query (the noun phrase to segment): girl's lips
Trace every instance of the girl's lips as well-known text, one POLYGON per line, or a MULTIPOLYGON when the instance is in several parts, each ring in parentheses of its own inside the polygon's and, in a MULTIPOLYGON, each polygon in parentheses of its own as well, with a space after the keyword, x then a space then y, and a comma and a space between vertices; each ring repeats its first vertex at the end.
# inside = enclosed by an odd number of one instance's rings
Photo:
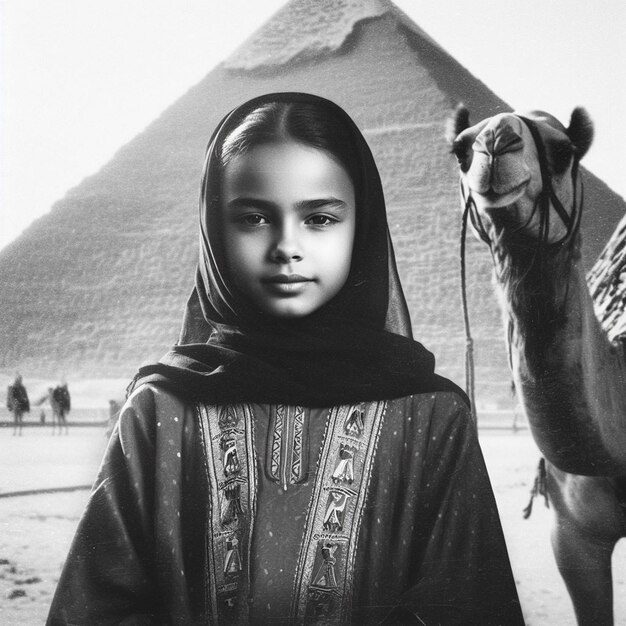
POLYGON ((284 284, 303 283, 312 281, 313 279, 296 274, 279 274, 277 275, 262 279, 262 282, 270 284, 284 284))
POLYGON ((314 282, 314 279, 295 274, 281 274, 262 279, 262 282, 269 291, 275 295, 281 297, 291 297, 298 296, 306 291, 310 283, 314 282))

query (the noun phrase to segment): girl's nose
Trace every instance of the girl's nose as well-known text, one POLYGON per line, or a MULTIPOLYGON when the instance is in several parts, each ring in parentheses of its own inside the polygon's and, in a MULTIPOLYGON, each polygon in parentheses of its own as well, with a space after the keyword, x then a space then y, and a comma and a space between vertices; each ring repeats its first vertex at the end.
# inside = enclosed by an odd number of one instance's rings
POLYGON ((302 260, 302 251, 297 238, 291 229, 281 229, 271 251, 271 257, 274 262, 287 263, 302 260))

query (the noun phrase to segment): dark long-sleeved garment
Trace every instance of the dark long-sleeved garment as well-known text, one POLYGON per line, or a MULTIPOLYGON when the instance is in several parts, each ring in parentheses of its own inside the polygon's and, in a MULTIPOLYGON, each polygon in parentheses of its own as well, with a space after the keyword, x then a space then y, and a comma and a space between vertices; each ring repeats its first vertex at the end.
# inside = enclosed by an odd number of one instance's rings
POLYGON ((111 439, 86 511, 82 517, 51 608, 48 624, 111 624, 322 623, 481 624, 524 624, 492 491, 467 407, 455 393, 439 392, 359 405, 319 409, 274 405, 240 405, 221 407, 188 404, 156 386, 144 385, 130 397, 111 439))

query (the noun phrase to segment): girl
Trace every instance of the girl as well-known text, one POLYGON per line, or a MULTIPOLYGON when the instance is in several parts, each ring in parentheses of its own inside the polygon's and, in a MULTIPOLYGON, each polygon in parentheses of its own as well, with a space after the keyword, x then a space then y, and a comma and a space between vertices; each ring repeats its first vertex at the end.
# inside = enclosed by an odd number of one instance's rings
POLYGON ((463 391, 434 373, 434 357, 411 337, 410 322, 393 255, 379 174, 363 137, 346 113, 329 101, 307 94, 285 93, 259 97, 230 112, 214 133, 206 155, 200 205, 200 258, 193 292, 187 306, 179 344, 158 363, 142 369, 114 432, 86 512, 81 521, 51 609, 49 624, 250 624, 282 623, 523 624, 494 500, 463 391))

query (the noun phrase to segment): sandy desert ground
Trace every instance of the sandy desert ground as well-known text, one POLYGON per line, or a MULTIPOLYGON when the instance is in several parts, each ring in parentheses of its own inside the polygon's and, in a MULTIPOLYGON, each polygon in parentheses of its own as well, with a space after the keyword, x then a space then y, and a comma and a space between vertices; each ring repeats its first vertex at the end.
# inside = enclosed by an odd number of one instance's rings
MULTIPOLYGON (((527 502, 538 458, 536 449, 528 432, 481 431, 481 441, 494 486, 526 621, 529 626, 557 626, 575 624, 567 593, 553 562, 548 535, 550 516, 542 501, 536 501, 532 518, 523 521, 522 510, 527 502)), ((70 492, 0 498, 0 624, 28 626, 43 624, 59 572, 80 515, 88 497, 87 489, 70 492)), ((22 437, 12 437, 10 428, 0 428, 0 494, 12 491, 86 485, 92 482, 105 446, 104 427, 75 427, 68 436, 51 436, 50 428, 26 428, 22 437)), ((626 541, 621 541, 614 556, 617 625, 626 626, 626 541)))

